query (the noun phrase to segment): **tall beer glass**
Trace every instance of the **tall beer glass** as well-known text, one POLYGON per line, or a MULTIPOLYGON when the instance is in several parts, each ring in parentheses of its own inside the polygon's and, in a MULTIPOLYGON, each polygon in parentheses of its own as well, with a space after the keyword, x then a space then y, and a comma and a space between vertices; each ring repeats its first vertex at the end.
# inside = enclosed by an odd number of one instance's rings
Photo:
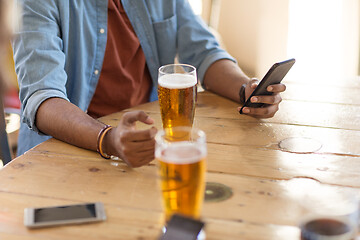
POLYGON ((164 129, 179 126, 192 126, 195 112, 195 105, 197 90, 197 83, 196 68, 190 65, 180 64, 171 64, 160 67, 158 73, 158 95, 162 119, 163 127, 164 129))
POLYGON ((167 222, 173 214, 176 213, 195 218, 199 218, 202 206, 204 195, 205 182, 206 162, 207 151, 205 134, 203 131, 189 127, 173 127, 170 132, 166 129, 158 132, 155 138, 156 144, 155 156, 158 162, 158 173, 160 180, 162 195, 162 199, 166 220, 167 222), (177 137, 177 141, 173 141, 172 133, 184 136, 183 140, 177 137))

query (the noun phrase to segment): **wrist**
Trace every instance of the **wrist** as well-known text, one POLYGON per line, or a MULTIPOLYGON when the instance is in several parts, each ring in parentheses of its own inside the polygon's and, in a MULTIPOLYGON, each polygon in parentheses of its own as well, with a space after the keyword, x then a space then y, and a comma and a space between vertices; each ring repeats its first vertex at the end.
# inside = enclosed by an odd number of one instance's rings
POLYGON ((109 125, 105 125, 100 131, 97 138, 97 151, 100 155, 102 157, 106 159, 109 159, 111 155, 108 148, 109 144, 107 143, 110 141, 108 141, 110 133, 113 127, 109 125))
POLYGON ((114 130, 114 128, 112 128, 112 129, 108 131, 106 135, 104 137, 102 148, 104 153, 109 156, 117 155, 116 154, 114 150, 113 138, 114 130))
POLYGON ((245 83, 241 85, 239 92, 239 96, 240 104, 244 105, 246 100, 245 94, 245 90, 247 85, 247 83, 245 83))

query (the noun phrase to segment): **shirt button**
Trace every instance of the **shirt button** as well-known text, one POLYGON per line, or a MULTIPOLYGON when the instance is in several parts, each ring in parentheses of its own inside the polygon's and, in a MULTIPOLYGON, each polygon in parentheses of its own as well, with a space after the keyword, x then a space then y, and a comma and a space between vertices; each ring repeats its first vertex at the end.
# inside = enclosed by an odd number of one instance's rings
POLYGON ((101 28, 100 31, 101 34, 105 33, 105 29, 101 28))
POLYGON ((99 73, 99 70, 95 70, 94 73, 96 75, 100 74, 99 73))

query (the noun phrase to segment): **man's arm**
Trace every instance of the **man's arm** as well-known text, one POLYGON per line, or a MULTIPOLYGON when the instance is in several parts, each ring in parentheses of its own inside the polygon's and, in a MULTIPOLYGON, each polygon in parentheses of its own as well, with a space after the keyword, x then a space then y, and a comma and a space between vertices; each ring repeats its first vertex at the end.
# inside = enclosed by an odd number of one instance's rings
MULTIPOLYGON (((59 98, 49 98, 40 105, 36 114, 36 125, 39 130, 44 133, 71 144, 87 149, 96 151, 97 147, 97 137, 104 124, 92 118, 76 106, 66 100, 59 98)), ((147 130, 136 130, 134 126, 136 121, 141 121, 147 124, 152 124, 154 121, 141 111, 126 113, 117 127, 109 131, 105 136, 103 147, 105 153, 121 157, 129 166, 138 167, 146 164, 154 159, 154 136, 156 132, 156 128, 151 128, 147 130)))
MULTIPOLYGON (((180 62, 190 64, 196 67, 199 79, 203 80, 203 83, 207 89, 235 101, 240 102, 239 92, 242 85, 247 82, 245 92, 245 98, 250 96, 250 95, 256 87, 257 80, 250 80, 237 65, 234 58, 230 56, 227 52, 221 49, 218 42, 200 18, 194 15, 187 0, 176 1, 177 29, 177 45, 180 62)), ((277 111, 281 98, 278 93, 285 90, 285 85, 279 84, 277 85, 272 85, 272 90, 267 89, 275 93, 271 96, 260 96, 251 98, 252 101, 268 104, 264 107, 260 108, 244 108, 243 113, 254 117, 263 118, 268 118, 273 116, 277 111)))
MULTIPOLYGON (((204 77, 204 84, 207 90, 208 90, 235 101, 240 102, 239 92, 242 85, 247 83, 245 90, 245 99, 248 98, 257 86, 257 80, 250 80, 237 65, 237 64, 230 60, 224 59, 214 62, 207 70, 204 77)), ((270 96, 257 96, 252 98, 251 101, 268 104, 264 107, 260 108, 251 108, 247 107, 243 109, 243 113, 258 118, 268 118, 273 117, 279 108, 278 106, 282 99, 281 98, 279 93, 285 91, 286 88, 284 84, 270 85, 267 90, 275 93, 270 96)))
POLYGON ((237 64, 232 61, 226 59, 224 60, 220 60, 213 63, 208 69, 205 74, 204 79, 204 84, 207 90, 214 92, 220 95, 228 98, 239 103, 240 99, 239 95, 240 87, 244 84, 250 83, 250 79, 237 65, 237 64))

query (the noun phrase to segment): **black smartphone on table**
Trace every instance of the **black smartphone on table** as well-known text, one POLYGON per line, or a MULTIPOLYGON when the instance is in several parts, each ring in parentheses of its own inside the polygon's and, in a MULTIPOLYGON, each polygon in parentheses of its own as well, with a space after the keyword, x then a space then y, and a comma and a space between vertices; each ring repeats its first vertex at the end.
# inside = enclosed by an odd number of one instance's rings
POLYGON ((166 232, 162 235, 160 236, 159 240, 190 240, 205 239, 205 236, 200 236, 203 228, 204 228, 205 223, 199 220, 176 214, 174 214, 171 218, 169 222, 166 227, 166 232))
POLYGON ((241 114, 244 107, 249 107, 256 108, 261 107, 265 104, 263 103, 253 103, 250 101, 251 97, 255 96, 268 95, 272 95, 273 93, 267 91, 267 87, 270 85, 278 84, 282 81, 285 76, 289 71, 294 64, 296 60, 292 58, 285 61, 279 62, 274 64, 269 70, 248 99, 246 101, 242 108, 239 111, 241 114))
POLYGON ((36 208, 26 208, 24 211, 24 225, 30 228, 50 227, 51 226, 70 224, 78 224, 85 223, 102 221, 106 220, 104 205, 100 202, 95 202, 93 203, 84 203, 72 205, 56 206, 52 206, 36 208))

